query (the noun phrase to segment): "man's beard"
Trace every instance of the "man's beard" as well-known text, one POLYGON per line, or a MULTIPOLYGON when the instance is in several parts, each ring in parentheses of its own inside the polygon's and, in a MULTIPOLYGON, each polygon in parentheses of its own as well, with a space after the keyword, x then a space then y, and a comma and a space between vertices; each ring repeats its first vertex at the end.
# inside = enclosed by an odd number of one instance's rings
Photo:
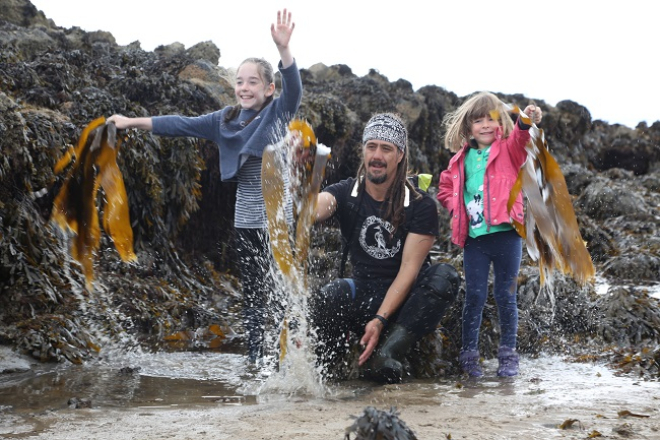
MULTIPOLYGON (((373 183, 376 184, 380 184, 384 183, 387 179, 387 173, 385 173, 379 176, 376 176, 367 171, 367 179, 373 183)), ((386 163, 382 162, 378 160, 374 160, 369 163, 370 167, 372 165, 377 165, 386 166, 386 163)))
POLYGON ((376 184, 380 184, 384 183, 387 179, 387 174, 383 174, 379 176, 375 176, 367 171, 367 179, 373 183, 376 184))

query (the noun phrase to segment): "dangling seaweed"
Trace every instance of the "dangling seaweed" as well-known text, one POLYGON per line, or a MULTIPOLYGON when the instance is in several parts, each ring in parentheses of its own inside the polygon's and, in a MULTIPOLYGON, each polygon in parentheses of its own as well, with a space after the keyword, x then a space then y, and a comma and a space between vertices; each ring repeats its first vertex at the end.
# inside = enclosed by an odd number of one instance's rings
MULTIPOLYGON (((563 175, 558 164, 548 150, 543 131, 537 128, 526 115, 520 113, 524 123, 532 126, 530 130, 531 140, 527 145, 528 157, 520 170, 508 201, 508 210, 512 207, 520 191, 524 192, 528 201, 526 221, 525 225, 513 220, 514 229, 525 239, 529 256, 539 263, 541 286, 552 283, 552 272, 557 269, 570 276, 582 286, 594 280, 595 272, 591 257, 580 234, 570 195, 563 175)), ((513 111, 519 112, 517 108, 513 111)))
POLYGON ((274 259, 282 273, 289 279, 294 277, 293 271, 295 271, 293 253, 289 239, 288 226, 284 212, 285 188, 282 172, 278 164, 277 150, 273 146, 268 146, 263 153, 262 162, 262 188, 265 204, 267 216, 267 223, 270 241, 274 259))
MULTIPOLYGON (((306 175, 301 189, 302 205, 297 217, 295 246, 296 248, 296 260, 303 273, 306 273, 307 267, 307 260, 310 242, 310 231, 315 219, 317 199, 325 172, 325 168, 330 155, 330 149, 323 145, 314 143, 314 160, 311 172, 306 175)), ((306 278, 305 278, 304 288, 307 289, 306 278)))
MULTIPOLYGON (((262 185, 267 215, 267 222, 272 252, 275 262, 289 284, 290 288, 306 290, 307 286, 307 261, 310 239, 310 231, 314 221, 316 202, 325 171, 325 167, 330 156, 330 148, 317 143, 312 127, 306 121, 294 120, 289 124, 290 136, 282 142, 283 147, 303 148, 297 151, 301 157, 296 157, 293 180, 297 183, 297 198, 302 204, 295 209, 296 230, 294 240, 289 237, 289 226, 285 217, 285 190, 283 175, 286 171, 279 156, 283 152, 275 146, 268 146, 264 152, 262 162, 262 185)), ((280 336, 280 360, 284 359, 287 351, 288 331, 288 319, 285 318, 280 336)))
POLYGON ((91 122, 82 132, 75 150, 70 148, 57 163, 54 168, 56 174, 62 172, 73 159, 75 162, 54 201, 51 218, 61 229, 71 231, 75 235, 71 244, 71 254, 83 267, 87 289, 91 292, 93 279, 93 257, 100 245, 100 229, 96 201, 99 187, 103 188, 105 199, 103 210, 103 228, 113 241, 122 260, 128 262, 137 260, 133 247, 133 235, 130 222, 127 196, 121 172, 116 161, 121 142, 117 139, 115 124, 105 124, 105 117, 100 117, 91 122))
POLYGON ((306 260, 308 254, 310 229, 313 223, 316 201, 330 154, 330 149, 322 144, 318 144, 312 128, 308 123, 300 120, 293 120, 289 125, 290 139, 283 142, 293 144, 300 142, 305 159, 298 157, 293 178, 296 184, 297 198, 302 203, 295 210, 296 231, 293 243, 289 235, 289 226, 284 215, 285 193, 283 174, 285 172, 279 156, 282 152, 274 146, 268 146, 264 152, 262 163, 262 184, 267 214, 268 227, 273 254, 278 267, 288 279, 292 280, 305 273, 306 260))

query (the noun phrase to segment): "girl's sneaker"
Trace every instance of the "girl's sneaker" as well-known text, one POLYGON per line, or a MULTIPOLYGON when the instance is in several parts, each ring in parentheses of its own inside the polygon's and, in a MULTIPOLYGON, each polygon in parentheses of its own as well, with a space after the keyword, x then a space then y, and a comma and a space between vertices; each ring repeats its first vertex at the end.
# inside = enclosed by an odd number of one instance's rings
POLYGON ((497 372, 497 375, 501 377, 509 377, 518 375, 519 369, 519 356, 515 350, 511 348, 507 347, 500 347, 498 354, 498 360, 499 364, 497 372))
POLYGON ((478 351, 469 351, 467 352, 462 352, 459 356, 459 363, 464 373, 468 374, 471 377, 479 377, 484 376, 480 364, 480 356, 478 351))

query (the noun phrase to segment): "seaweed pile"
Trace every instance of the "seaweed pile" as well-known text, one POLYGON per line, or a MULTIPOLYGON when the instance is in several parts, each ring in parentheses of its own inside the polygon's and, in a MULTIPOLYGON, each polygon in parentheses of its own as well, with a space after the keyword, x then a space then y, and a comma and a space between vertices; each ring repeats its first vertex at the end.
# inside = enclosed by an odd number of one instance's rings
MULTIPOLYGON (((93 119, 117 113, 133 116, 164 114, 199 115, 235 103, 227 69, 220 66, 220 51, 212 42, 202 42, 188 49, 177 43, 148 52, 141 49, 139 42, 119 47, 110 33, 60 28, 26 0, 0 0, 0 307, 0 343, 14 346, 42 361, 82 362, 109 344, 139 344, 150 349, 208 349, 233 350, 241 340, 236 259, 232 256, 234 185, 220 182, 217 147, 203 140, 160 138, 139 130, 122 132, 122 149, 116 160, 125 180, 137 263, 124 264, 104 232, 95 261, 95 290, 86 296, 84 275, 67 250, 67 237, 53 226, 50 215, 55 197, 65 180, 53 171, 57 160, 78 140, 84 127, 93 119)), ((607 359, 626 373, 658 379, 660 356, 660 304, 649 292, 660 284, 660 121, 631 128, 591 119, 588 109, 568 99, 553 106, 534 98, 544 110, 543 128, 549 148, 564 174, 580 230, 592 257, 599 282, 610 286, 606 294, 557 274, 552 289, 541 289, 538 268, 529 258, 524 259, 520 279, 520 351, 532 355, 551 350, 580 360, 607 359)), ((305 96, 298 117, 311 123, 320 142, 332 147, 333 155, 326 174, 328 184, 356 173, 362 127, 374 111, 393 111, 402 114, 409 124, 411 164, 415 171, 439 175, 451 156, 442 146, 442 117, 462 103, 463 98, 435 85, 415 90, 403 79, 392 82, 374 70, 358 78, 347 65, 317 65, 301 71, 305 96)), ((443 327, 418 345, 410 370, 421 377, 453 370, 460 339, 460 300, 443 320, 443 327)), ((310 252, 315 286, 334 276, 339 243, 335 224, 316 225, 310 252)), ((461 252, 449 244, 448 215, 441 211, 441 237, 432 257, 462 268, 461 252)), ((495 354, 498 340, 495 305, 489 303, 484 315, 481 349, 487 357, 495 354)), ((531 100, 523 95, 498 95, 506 102, 523 107, 531 100)))
POLYGON ((417 440, 415 433, 408 427, 404 421, 399 418, 399 414, 395 407, 390 408, 390 411, 380 410, 370 406, 365 408, 362 415, 358 417, 354 416, 355 422, 346 429, 344 440, 351 440, 351 434, 355 434, 354 440, 375 440, 382 439, 413 440, 417 440))

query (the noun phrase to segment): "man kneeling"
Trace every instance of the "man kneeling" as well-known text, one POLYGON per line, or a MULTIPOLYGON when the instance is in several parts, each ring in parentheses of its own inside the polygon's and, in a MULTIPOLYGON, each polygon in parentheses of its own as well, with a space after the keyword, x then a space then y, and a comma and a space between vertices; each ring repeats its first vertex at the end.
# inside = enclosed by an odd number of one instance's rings
POLYGON ((438 217, 436 203, 429 195, 415 187, 408 178, 407 129, 397 114, 374 114, 363 131, 363 160, 356 176, 329 186, 318 195, 316 221, 323 221, 337 214, 343 239, 353 266, 352 278, 340 278, 323 287, 312 299, 312 321, 317 332, 321 361, 327 362, 343 350, 348 332, 362 334, 360 343, 364 348, 359 358, 363 376, 381 382, 393 383, 402 381, 404 359, 410 348, 424 335, 433 332, 458 293, 460 278, 454 267, 447 264, 430 265, 429 252, 438 234, 438 217))

